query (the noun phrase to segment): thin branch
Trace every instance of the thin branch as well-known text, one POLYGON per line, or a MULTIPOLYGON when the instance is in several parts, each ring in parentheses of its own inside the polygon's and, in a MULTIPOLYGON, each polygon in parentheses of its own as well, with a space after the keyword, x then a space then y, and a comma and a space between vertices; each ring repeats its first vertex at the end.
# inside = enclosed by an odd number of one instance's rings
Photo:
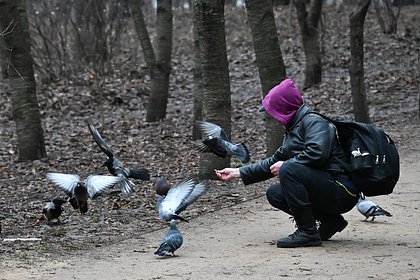
POLYGON ((15 23, 12 28, 12 25, 14 21, 13 18, 11 21, 5 29, 5 31, 4 29, 1 33, 0 31, 0 36, 5 36, 13 32, 14 29, 16 25, 15 23), (11 28, 10 32, 9 29, 9 28, 11 28))

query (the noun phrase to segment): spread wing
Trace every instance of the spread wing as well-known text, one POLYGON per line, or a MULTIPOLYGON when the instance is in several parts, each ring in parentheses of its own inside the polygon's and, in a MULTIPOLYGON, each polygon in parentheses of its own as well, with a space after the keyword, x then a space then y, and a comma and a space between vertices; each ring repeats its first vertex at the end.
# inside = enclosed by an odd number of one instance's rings
POLYGON ((195 183, 193 179, 188 179, 175 186, 170 189, 160 205, 159 212, 161 219, 168 215, 175 214, 175 212, 184 202, 193 190, 195 183))
POLYGON ((89 175, 86 180, 86 185, 89 196, 92 199, 94 199, 108 188, 114 184, 121 181, 121 178, 116 176, 96 175, 89 175))
POLYGON ((74 174, 54 173, 47 173, 47 178, 51 181, 60 189, 65 192, 68 196, 72 197, 73 195, 74 188, 75 188, 78 182, 80 182, 80 178, 78 175, 74 174))
POLYGON ((87 122, 89 130, 94 140, 98 145, 100 148, 109 158, 113 158, 114 156, 114 154, 103 138, 99 132, 96 128, 96 127, 91 124, 92 123, 87 122))
POLYGON ((226 141, 230 141, 223 129, 219 126, 215 124, 207 122, 202 121, 198 121, 197 123, 201 131, 204 135, 207 138, 211 137, 215 137, 220 138, 226 141))
POLYGON ((179 206, 175 213, 179 214, 182 211, 186 209, 187 207, 193 203, 202 195, 209 189, 209 184, 206 182, 200 182, 202 183, 195 184, 193 190, 182 202, 179 206))

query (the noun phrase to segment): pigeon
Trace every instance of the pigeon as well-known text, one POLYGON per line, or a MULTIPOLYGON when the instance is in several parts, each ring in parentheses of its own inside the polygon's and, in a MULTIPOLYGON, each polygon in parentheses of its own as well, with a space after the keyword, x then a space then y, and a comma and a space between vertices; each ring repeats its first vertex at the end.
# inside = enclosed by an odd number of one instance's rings
POLYGON ((66 203, 67 201, 61 198, 56 198, 49 202, 43 207, 43 211, 42 211, 45 218, 50 222, 54 220, 57 220, 57 223, 60 223, 59 218, 63 210, 62 208, 62 204, 66 203))
POLYGON ((57 187, 65 192, 70 198, 69 202, 72 205, 74 209, 80 209, 81 214, 85 214, 88 210, 88 198, 93 199, 97 198, 101 193, 114 184, 120 182, 121 178, 116 176, 96 175, 89 175, 86 180, 82 181, 79 176, 75 174, 53 173, 47 173, 47 178, 54 183, 57 187))
POLYGON ((154 188, 157 195, 162 196, 166 196, 166 195, 171 187, 171 186, 164 175, 160 173, 155 174, 156 180, 154 184, 154 188))
POLYGON ((175 251, 181 247, 183 243, 183 238, 181 234, 181 233, 176 226, 176 222, 173 218, 170 222, 170 228, 164 235, 159 247, 158 248, 154 253, 155 255, 164 256, 175 256, 175 251))
POLYGON ((392 216, 389 212, 385 210, 371 201, 366 199, 364 196, 361 196, 358 201, 356 206, 358 211, 367 218, 365 220, 367 222, 368 218, 372 217, 371 221, 374 221, 375 217, 378 216, 382 215, 390 217, 392 216))
POLYGON ((124 196, 129 196, 134 190, 134 183, 129 180, 129 178, 139 179, 146 181, 150 180, 150 175, 149 170, 143 168, 135 169, 131 169, 123 166, 122 162, 116 158, 115 154, 108 146, 99 132, 91 123, 87 122, 89 130, 94 140, 98 145, 103 152, 108 156, 108 158, 103 165, 107 167, 108 170, 112 175, 120 177, 124 180, 119 181, 119 186, 124 196))
POLYGON ((203 133, 204 139, 197 149, 201 152, 208 153, 212 153, 222 158, 226 158, 228 156, 232 156, 240 160, 244 164, 250 162, 250 157, 248 149, 244 143, 238 144, 232 144, 223 129, 219 126, 215 124, 202 121, 197 122, 197 123, 202 133, 203 133))
POLYGON ((187 222, 189 221, 178 215, 185 209, 194 202, 210 188, 207 182, 202 182, 198 183, 195 179, 187 179, 175 186, 170 189, 165 197, 157 195, 157 207, 161 220, 168 221, 174 219, 178 219, 187 222))

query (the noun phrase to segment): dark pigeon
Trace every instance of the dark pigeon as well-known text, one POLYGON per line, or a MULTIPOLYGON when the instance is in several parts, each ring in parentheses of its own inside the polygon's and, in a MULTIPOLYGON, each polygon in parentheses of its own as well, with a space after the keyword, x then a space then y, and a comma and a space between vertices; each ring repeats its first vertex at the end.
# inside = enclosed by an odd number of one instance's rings
POLYGON ((159 212, 159 216, 162 220, 169 221, 173 219, 178 219, 187 222, 189 221, 178 215, 185 209, 194 202, 210 188, 207 182, 198 182, 194 179, 187 179, 179 184, 174 186, 170 189, 165 197, 157 195, 157 208, 159 212))
POLYGON ((70 197, 69 201, 74 209, 79 209, 82 214, 85 214, 88 210, 88 199, 95 199, 108 188, 114 184, 121 182, 121 178, 116 176, 94 175, 89 175, 85 181, 81 181, 79 176, 75 174, 53 173, 47 173, 47 178, 53 182, 57 187, 63 191, 70 197))
POLYGON ((57 220, 57 223, 60 223, 59 218, 63 210, 62 208, 62 204, 66 203, 67 201, 61 198, 56 198, 49 202, 43 207, 43 211, 42 211, 45 218, 50 222, 54 220, 57 220))
POLYGON ((155 255, 164 256, 175 256, 175 251, 181 247, 183 243, 183 238, 181 233, 176 226, 176 221, 171 219, 170 224, 170 229, 165 233, 163 238, 158 249, 154 252, 155 255))
POLYGON ((124 167, 121 161, 117 159, 114 153, 106 143, 103 138, 99 132, 91 123, 87 122, 89 130, 94 140, 98 145, 103 152, 108 156, 108 160, 105 161, 104 165, 112 175, 120 177, 124 180, 119 181, 119 186, 124 196, 129 196, 133 191, 135 186, 134 183, 129 180, 129 178, 138 179, 146 181, 150 180, 150 174, 148 169, 142 168, 135 169, 124 167))
POLYGON ((364 220, 367 221, 371 216, 371 221, 374 221, 375 217, 378 216, 385 216, 392 217, 392 215, 387 211, 382 208, 371 201, 366 199, 364 196, 361 196, 358 201, 356 206, 358 211, 363 215, 364 215, 366 219, 364 220))
POLYGON ((240 160, 243 164, 250 162, 250 157, 248 149, 244 143, 238 144, 233 144, 227 136, 221 127, 215 124, 202 121, 197 122, 197 123, 204 137, 203 138, 202 143, 198 147, 198 151, 206 153, 212 153, 222 158, 226 158, 228 156, 232 156, 240 160))
POLYGON ((154 188, 157 195, 162 196, 166 196, 166 195, 171 187, 171 185, 167 180, 165 176, 161 173, 155 174, 156 180, 154 184, 154 188))

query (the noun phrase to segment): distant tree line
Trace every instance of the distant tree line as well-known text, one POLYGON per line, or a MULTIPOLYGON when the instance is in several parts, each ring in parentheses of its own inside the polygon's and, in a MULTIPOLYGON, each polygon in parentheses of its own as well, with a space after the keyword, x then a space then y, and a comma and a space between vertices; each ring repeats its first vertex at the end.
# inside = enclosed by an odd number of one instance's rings
MULTIPOLYGON (((231 132, 230 88, 224 16, 226 5, 245 5, 248 23, 250 27, 263 96, 274 86, 286 78, 286 68, 283 59, 272 5, 293 5, 299 23, 301 40, 305 56, 305 74, 304 89, 322 82, 322 56, 321 45, 323 0, 261 0, 257 1, 187 0, 87 0, 59 1, 27 0, 0 0, 0 61, 3 77, 9 81, 19 146, 19 160, 31 160, 46 157, 40 114, 35 89, 34 69, 44 82, 75 74, 81 71, 90 71, 92 75, 103 77, 127 63, 139 64, 137 53, 141 50, 151 79, 151 89, 146 119, 150 123, 166 117, 171 66, 173 36, 173 9, 182 9, 193 15, 194 29, 194 119, 210 121, 221 125, 229 136, 231 132), (129 49, 128 59, 122 60, 120 54, 127 51, 127 42, 123 43, 122 36, 126 38, 127 28, 133 28, 138 36, 128 41, 129 49)), ((355 0, 352 7, 353 11, 349 18, 351 57, 349 67, 354 114, 357 121, 369 122, 368 108, 364 85, 363 58, 364 22, 371 0, 355 0)), ((394 33, 401 5, 395 8, 389 0, 372 0, 381 28, 384 33, 394 33)), ((277 147, 284 131, 273 120, 267 120, 266 146, 268 154, 272 153, 277 147)), ((212 155, 202 155, 200 173, 210 178, 213 170, 230 164, 229 159, 219 159, 212 155)), ((193 137, 198 137, 197 127, 193 127, 193 137)))

